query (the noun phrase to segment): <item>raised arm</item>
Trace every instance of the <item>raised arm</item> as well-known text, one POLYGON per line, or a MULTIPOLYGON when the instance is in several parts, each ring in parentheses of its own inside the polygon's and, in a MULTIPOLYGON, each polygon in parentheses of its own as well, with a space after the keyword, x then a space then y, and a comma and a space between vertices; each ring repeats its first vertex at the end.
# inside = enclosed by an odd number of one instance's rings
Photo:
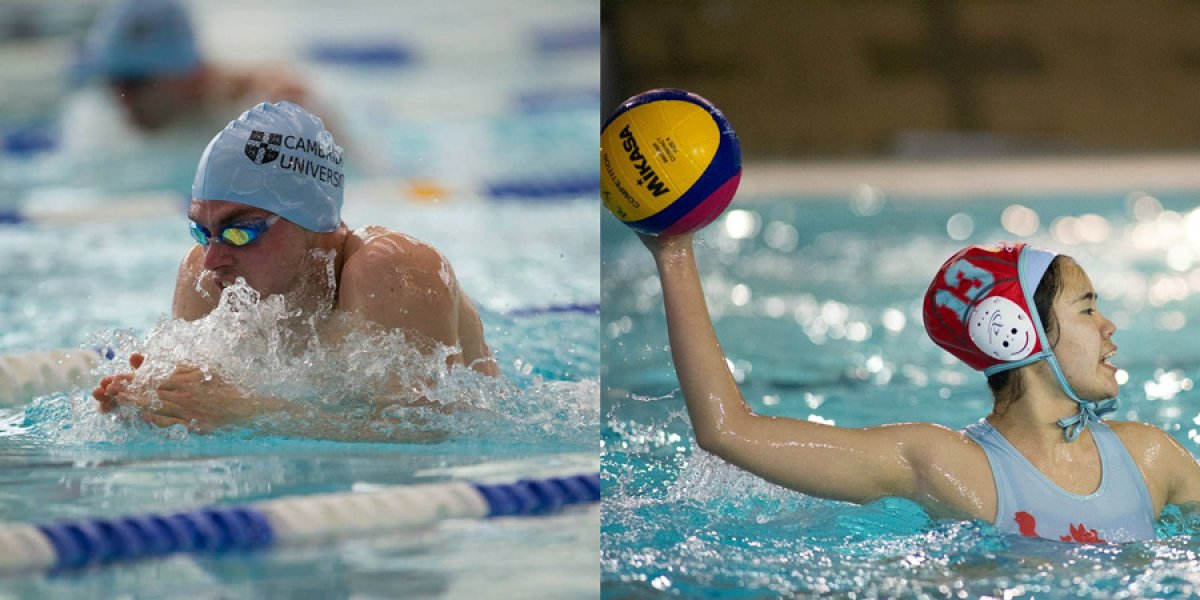
POLYGON ((863 503, 885 496, 909 497, 927 506, 948 502, 960 510, 978 508, 979 500, 959 497, 936 475, 938 470, 954 472, 963 469, 938 458, 940 454, 959 452, 959 456, 976 456, 962 435, 939 426, 924 424, 906 424, 857 429, 840 428, 796 419, 756 415, 746 403, 727 366, 710 319, 694 257, 691 234, 666 238, 642 237, 657 263, 662 284, 671 351, 683 395, 699 446, 733 464, 780 485, 814 496, 863 503))

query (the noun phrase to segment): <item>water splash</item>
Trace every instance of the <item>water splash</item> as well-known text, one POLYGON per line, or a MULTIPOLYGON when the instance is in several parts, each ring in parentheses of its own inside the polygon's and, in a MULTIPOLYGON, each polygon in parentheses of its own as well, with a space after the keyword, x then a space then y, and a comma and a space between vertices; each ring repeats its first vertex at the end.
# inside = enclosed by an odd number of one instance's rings
MULTIPOLYGON (((291 293, 263 298, 241 280, 223 291, 218 305, 208 316, 192 321, 164 318, 141 340, 126 330, 95 335, 89 344, 111 348, 116 357, 93 372, 96 378, 128 371, 128 358, 135 352, 145 356, 130 389, 148 394, 155 407, 158 387, 183 364, 199 368, 206 380, 218 377, 248 395, 284 399, 294 410, 264 414, 222 431, 242 438, 265 434, 333 439, 396 442, 432 442, 463 438, 578 444, 594 440, 599 421, 599 381, 544 381, 537 377, 519 387, 504 377, 490 377, 447 360, 458 348, 438 345, 431 354, 422 354, 410 336, 399 330, 383 331, 331 310, 331 295, 314 312, 300 309, 291 293)), ((195 435, 182 425, 160 429, 140 423, 136 408, 123 407, 114 415, 101 415, 84 389, 37 399, 26 411, 26 423, 62 442, 120 442, 150 439, 177 442, 195 435)))

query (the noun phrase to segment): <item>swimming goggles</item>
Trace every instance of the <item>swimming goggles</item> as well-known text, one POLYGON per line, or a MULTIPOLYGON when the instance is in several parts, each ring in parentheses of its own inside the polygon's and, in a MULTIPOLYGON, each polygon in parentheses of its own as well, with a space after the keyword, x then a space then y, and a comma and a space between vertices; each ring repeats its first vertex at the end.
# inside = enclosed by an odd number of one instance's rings
POLYGON ((208 246, 210 242, 215 241, 225 243, 231 246, 240 247, 248 245, 269 228, 281 219, 281 215, 273 215, 267 218, 255 220, 239 224, 226 226, 220 230, 219 236, 215 236, 205 227, 189 219, 191 236, 202 246, 208 246))

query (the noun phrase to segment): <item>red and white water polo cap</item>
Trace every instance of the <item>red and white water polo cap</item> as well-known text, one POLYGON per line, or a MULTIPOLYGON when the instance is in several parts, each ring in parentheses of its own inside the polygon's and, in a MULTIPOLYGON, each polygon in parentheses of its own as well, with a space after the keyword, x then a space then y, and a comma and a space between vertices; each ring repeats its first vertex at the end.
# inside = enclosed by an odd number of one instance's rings
POLYGON ((934 342, 971 367, 988 375, 1032 363, 1052 355, 1033 298, 1034 292, 1054 257, 1054 253, 1020 243, 1003 242, 990 246, 974 245, 961 250, 944 263, 929 286, 924 299, 923 318, 926 331, 934 342))

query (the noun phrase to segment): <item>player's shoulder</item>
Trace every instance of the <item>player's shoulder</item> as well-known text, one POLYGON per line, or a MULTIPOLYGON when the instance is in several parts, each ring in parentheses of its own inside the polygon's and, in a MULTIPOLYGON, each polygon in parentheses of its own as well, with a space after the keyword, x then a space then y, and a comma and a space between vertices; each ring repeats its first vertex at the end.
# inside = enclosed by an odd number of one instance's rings
POLYGON ((1115 433, 1131 454, 1137 456, 1148 451, 1152 451, 1165 445, 1170 446, 1178 446, 1177 442, 1166 432, 1160 428, 1151 424, 1134 421, 1107 421, 1103 422, 1115 433))
POLYGON ((351 231, 346 245, 347 263, 354 261, 377 267, 393 261, 397 264, 420 264, 433 260, 443 260, 440 252, 432 245, 407 234, 381 226, 371 225, 357 228, 351 231))
POLYGON ((427 278, 448 279, 450 272, 446 259, 435 247, 410 235, 380 226, 363 226, 352 231, 346 245, 346 257, 343 269, 343 277, 367 279, 401 274, 408 278, 427 278))
POLYGON ((881 426, 876 429, 894 439, 905 447, 907 453, 914 455, 926 455, 944 458, 948 453, 965 452, 970 454, 979 447, 964 432, 940 424, 925 422, 906 422, 881 426))
POLYGON ((1158 442, 1170 436, 1159 427, 1146 423, 1135 421, 1113 421, 1105 420, 1104 423, 1124 441, 1151 442, 1158 442))

